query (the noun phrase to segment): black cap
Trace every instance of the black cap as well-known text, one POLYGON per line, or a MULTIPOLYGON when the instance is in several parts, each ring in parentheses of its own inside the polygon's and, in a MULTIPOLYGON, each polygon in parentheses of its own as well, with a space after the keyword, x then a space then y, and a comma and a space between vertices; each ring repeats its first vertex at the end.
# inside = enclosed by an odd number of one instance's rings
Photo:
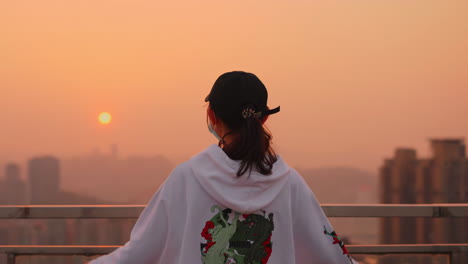
POLYGON ((240 71, 235 71, 222 74, 215 82, 209 94, 205 99, 205 102, 210 102, 210 105, 214 112, 222 119, 227 120, 247 118, 251 116, 259 118, 279 112, 280 107, 270 110, 267 107, 268 92, 264 85, 257 76, 251 73, 240 71), (253 115, 246 115, 250 110, 253 115))

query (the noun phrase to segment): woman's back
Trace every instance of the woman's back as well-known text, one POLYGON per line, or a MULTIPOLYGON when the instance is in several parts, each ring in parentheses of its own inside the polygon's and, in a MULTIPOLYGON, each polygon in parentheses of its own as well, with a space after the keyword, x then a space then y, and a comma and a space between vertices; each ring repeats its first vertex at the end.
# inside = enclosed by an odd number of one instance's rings
POLYGON ((290 264, 299 263, 352 263, 345 251, 331 234, 333 230, 312 193, 297 172, 286 165, 282 159, 278 158, 273 167, 273 173, 267 177, 254 171, 249 177, 236 177, 238 162, 231 160, 217 145, 213 145, 176 168, 157 192, 143 212, 132 232, 130 241, 123 247, 93 263, 110 263, 114 264, 139 263, 181 263, 201 263, 205 264, 248 263, 290 264))

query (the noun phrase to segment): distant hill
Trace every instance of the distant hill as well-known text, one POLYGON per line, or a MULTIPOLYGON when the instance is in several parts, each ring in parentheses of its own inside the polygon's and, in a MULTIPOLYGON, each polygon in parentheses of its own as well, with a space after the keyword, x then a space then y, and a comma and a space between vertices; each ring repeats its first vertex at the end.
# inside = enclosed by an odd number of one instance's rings
POLYGON ((378 203, 378 197, 377 193, 378 189, 378 177, 367 171, 355 168, 345 167, 327 167, 329 168, 306 169, 296 169, 303 177, 313 191, 320 203, 378 203))
MULTIPOLYGON (((306 169, 298 169, 298 171, 303 177, 321 204, 336 204, 371 203, 378 203, 378 177, 369 172, 360 169, 347 167, 330 167, 328 168, 306 169)), ((358 244, 373 244, 378 243, 378 219, 374 218, 330 218, 330 221, 338 234, 350 242, 347 243, 358 244)))
POLYGON ((152 195, 168 176, 173 167, 172 163, 166 158, 161 156, 145 157, 139 157, 135 156, 122 159, 111 156, 101 155, 95 155, 91 156, 72 158, 62 160, 61 166, 62 166, 61 188, 68 191, 94 197, 100 200, 105 200, 114 203, 128 204, 141 203, 146 203, 152 195), (144 193, 141 193, 146 190, 151 190, 144 193))

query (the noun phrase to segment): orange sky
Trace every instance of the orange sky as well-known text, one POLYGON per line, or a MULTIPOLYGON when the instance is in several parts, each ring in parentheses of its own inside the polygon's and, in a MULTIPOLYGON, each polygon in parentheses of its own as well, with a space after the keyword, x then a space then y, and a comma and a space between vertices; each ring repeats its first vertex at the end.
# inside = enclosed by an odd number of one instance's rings
POLYGON ((0 161, 13 160, 21 162, 33 155, 53 154, 61 157, 88 153, 97 147, 106 152, 110 143, 117 143, 123 155, 140 154, 162 154, 178 161, 196 153, 216 140, 207 132, 204 99, 216 78, 225 71, 238 70, 252 71, 262 79, 269 90, 271 108, 281 104, 282 111, 269 119, 268 124, 273 133, 276 147, 290 165, 308 168, 339 165, 356 167, 376 171, 385 157, 390 157, 397 146, 415 147, 422 156, 429 155, 429 137, 466 137, 468 133, 468 18, 468 1, 429 1, 425 0, 359 1, 184 1, 103 0, 95 1, 26 1, 16 0, 0 2, 0 161), (98 125, 97 114, 102 111, 113 113, 113 123, 108 126, 98 125))

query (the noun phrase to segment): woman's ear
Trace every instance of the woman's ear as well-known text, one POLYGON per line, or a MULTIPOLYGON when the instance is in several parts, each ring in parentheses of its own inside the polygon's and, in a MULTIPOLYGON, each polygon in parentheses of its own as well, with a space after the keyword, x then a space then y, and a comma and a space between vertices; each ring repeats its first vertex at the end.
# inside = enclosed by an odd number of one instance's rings
MULTIPOLYGON (((267 115, 265 116, 260 120, 262 125, 266 122, 269 116, 270 115, 267 115)), ((267 110, 269 110, 270 109, 267 105, 267 110)))

